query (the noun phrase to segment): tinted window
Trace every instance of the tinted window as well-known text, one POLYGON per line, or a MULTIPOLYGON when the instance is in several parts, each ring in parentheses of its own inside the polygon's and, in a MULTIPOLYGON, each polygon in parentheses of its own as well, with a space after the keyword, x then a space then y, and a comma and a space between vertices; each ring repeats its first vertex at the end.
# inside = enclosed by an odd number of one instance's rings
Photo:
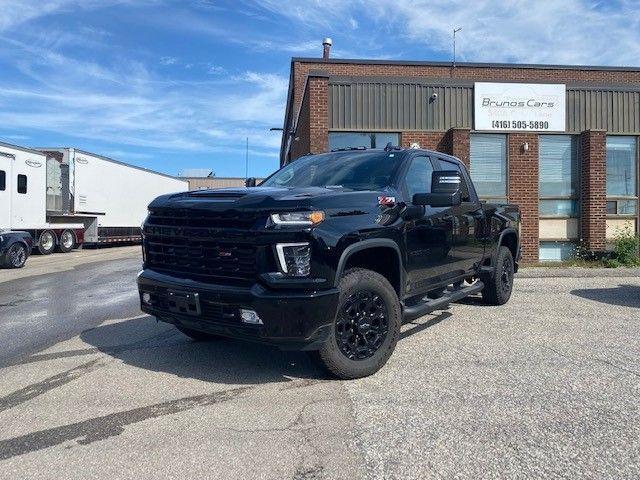
POLYGON ((480 197, 506 197, 507 189, 506 135, 496 134, 475 134, 470 136, 470 162, 471 168, 470 175, 475 187, 476 191, 480 197))
POLYGON ((0 170, 0 191, 4 191, 6 188, 6 172, 2 170, 0 170))
POLYGON ((405 182, 409 198, 412 199, 414 194, 419 193, 430 193, 431 187, 433 169, 431 161, 426 157, 417 157, 412 160, 407 172, 405 182))
POLYGON ((27 192, 27 176, 25 175, 19 174, 17 178, 17 189, 18 193, 22 194, 26 194, 27 192))
POLYGON ((462 201, 470 201, 469 191, 461 166, 457 163, 453 162, 443 159, 439 158, 440 169, 445 170, 455 170, 459 173, 461 178, 460 189, 462 197, 462 201))
POLYGON ((342 148, 362 147, 371 148, 384 148, 389 142, 394 146, 399 145, 399 133, 393 133, 359 132, 329 132, 329 146, 331 150, 342 148))
POLYGON ((357 190, 379 190, 389 185, 400 162, 398 152, 355 152, 349 152, 317 155, 299 158, 277 172, 260 185, 267 187, 286 187, 290 188, 309 187, 339 187, 357 190))

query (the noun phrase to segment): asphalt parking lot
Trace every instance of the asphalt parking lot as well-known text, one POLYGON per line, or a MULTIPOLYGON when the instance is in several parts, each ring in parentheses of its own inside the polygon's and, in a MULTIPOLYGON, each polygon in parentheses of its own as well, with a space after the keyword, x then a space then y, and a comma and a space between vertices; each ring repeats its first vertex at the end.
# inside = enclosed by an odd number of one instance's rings
POLYGON ((589 272, 588 279, 563 276, 539 279, 541 271, 525 271, 516 279, 514 296, 505 307, 485 307, 474 298, 406 325, 396 351, 385 369, 370 378, 346 382, 330 380, 302 354, 228 340, 199 344, 138 311, 134 277, 140 265, 138 248, 80 252, 74 257, 33 257, 21 272, 0 272, 0 478, 154 478, 286 479, 345 478, 640 478, 640 279, 635 272, 589 272))

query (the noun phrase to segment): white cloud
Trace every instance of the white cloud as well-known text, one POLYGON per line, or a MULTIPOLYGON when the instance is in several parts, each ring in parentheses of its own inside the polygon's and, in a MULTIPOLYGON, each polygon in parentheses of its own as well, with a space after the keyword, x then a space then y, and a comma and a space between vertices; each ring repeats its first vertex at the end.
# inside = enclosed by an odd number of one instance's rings
POLYGON ((338 49, 362 51, 361 42, 368 42, 369 47, 402 41, 448 56, 451 52, 452 28, 463 27, 458 36, 459 59, 473 61, 512 61, 516 62, 637 65, 640 57, 640 5, 637 0, 623 0, 597 3, 592 0, 542 0, 535 2, 528 0, 480 0, 473 2, 462 0, 299 0, 286 5, 277 0, 256 0, 258 4, 264 9, 310 31, 330 36, 347 19, 357 18, 360 26, 369 21, 367 38, 348 36, 352 43, 344 45, 336 43, 338 49))
POLYGON ((243 139, 249 135, 253 151, 267 157, 276 155, 279 137, 268 131, 270 127, 281 124, 288 82, 286 77, 251 71, 239 76, 229 77, 222 69, 213 81, 174 81, 157 77, 137 62, 123 61, 111 67, 69 57, 57 52, 34 48, 14 41, 14 59, 23 61, 19 71, 32 73, 34 81, 16 86, 13 82, 0 80, 0 125, 11 125, 13 129, 34 129, 107 142, 163 149, 227 152, 241 152, 243 139))
POLYGON ((168 66, 176 64, 178 61, 178 59, 174 57, 168 56, 164 56, 160 58, 160 64, 164 66, 168 66))
POLYGON ((221 75, 227 73, 225 68, 222 67, 217 65, 213 65, 209 67, 208 72, 211 75, 221 75))
POLYGON ((90 10, 119 4, 136 5, 152 5, 161 2, 161 0, 35 0, 0 0, 0 32, 12 29, 30 21, 53 14, 78 9, 90 10))

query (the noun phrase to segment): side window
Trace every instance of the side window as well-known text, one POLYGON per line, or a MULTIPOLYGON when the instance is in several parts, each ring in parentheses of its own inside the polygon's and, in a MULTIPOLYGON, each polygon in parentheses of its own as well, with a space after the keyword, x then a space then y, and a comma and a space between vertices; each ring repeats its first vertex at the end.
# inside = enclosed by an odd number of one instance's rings
POLYGON ((461 177, 461 185, 460 183, 462 197, 462 201, 467 202, 471 200, 468 187, 465 176, 459 164, 440 158, 439 159, 439 163, 440 169, 445 170, 457 170, 461 177))
POLYGON ((0 191, 2 191, 6 190, 6 172, 2 170, 0 170, 0 191))
POLYGON ((415 193, 430 193, 431 187, 433 168, 431 161, 428 157, 415 157, 411 162, 406 174, 406 187, 410 201, 415 193))
POLYGON ((22 174, 19 174, 17 178, 17 192, 20 194, 26 194, 27 192, 27 176, 22 174))

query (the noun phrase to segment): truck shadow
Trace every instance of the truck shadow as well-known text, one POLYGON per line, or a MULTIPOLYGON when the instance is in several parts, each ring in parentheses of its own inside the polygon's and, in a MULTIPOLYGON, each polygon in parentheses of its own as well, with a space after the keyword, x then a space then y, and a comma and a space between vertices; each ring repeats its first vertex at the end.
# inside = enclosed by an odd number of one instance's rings
MULTIPOLYGON (((169 325, 156 322, 154 318, 147 315, 124 321, 105 324, 83 332, 79 337, 94 348, 58 353, 55 357, 88 355, 99 352, 106 354, 134 367, 174 375, 181 378, 189 378, 224 384, 256 384, 286 382, 299 378, 314 380, 329 380, 333 379, 324 369, 320 367, 304 352, 283 351, 271 346, 229 339, 220 339, 208 342, 196 342, 185 336, 169 325)), ((404 325, 400 336, 401 340, 433 326, 452 315, 448 311, 437 315, 432 315, 404 325)), ((39 361, 34 357, 30 361, 39 361)))
POLYGON ((571 294, 579 297, 611 305, 623 306, 636 308, 640 308, 640 285, 619 285, 618 287, 606 288, 580 289, 571 290, 571 294))
POLYGON ((291 378, 322 379, 330 379, 329 375, 316 365, 308 355, 303 352, 286 352, 270 346, 221 338, 206 342, 197 342, 187 337, 169 325, 156 322, 154 318, 149 316, 143 316, 134 319, 103 325, 82 333, 80 338, 101 352, 118 359, 128 365, 148 370, 167 373, 182 378, 190 378, 224 384, 255 384, 281 382, 289 382, 291 378), (126 345, 120 345, 124 339, 128 341, 126 345))

